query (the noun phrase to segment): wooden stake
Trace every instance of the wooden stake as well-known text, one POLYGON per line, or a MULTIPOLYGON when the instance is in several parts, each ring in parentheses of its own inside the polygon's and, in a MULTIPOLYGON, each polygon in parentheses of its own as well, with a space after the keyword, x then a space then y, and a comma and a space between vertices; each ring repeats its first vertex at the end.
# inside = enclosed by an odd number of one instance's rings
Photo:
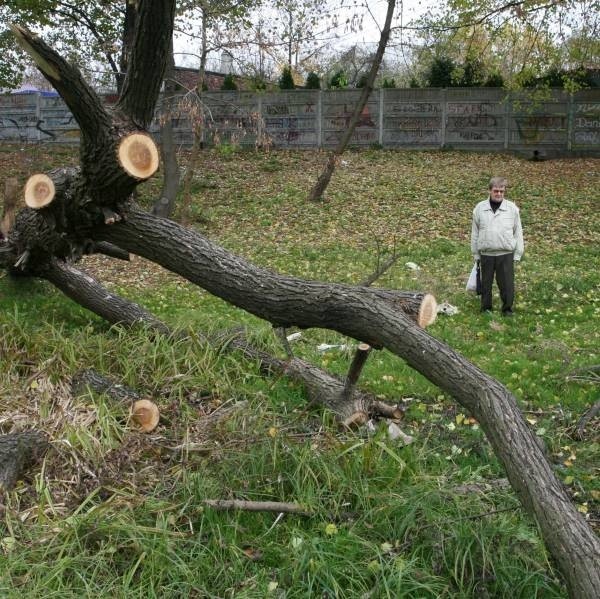
POLYGON ((365 343, 360 343, 357 348, 346 378, 344 389, 342 393, 346 400, 350 399, 368 356, 372 347, 365 343))
POLYGON ((143 399, 135 402, 132 407, 131 414, 131 418, 139 427, 144 432, 150 432, 156 428, 159 422, 160 416, 157 406, 150 400, 143 399))
POLYGON ((16 177, 10 177, 5 180, 3 215, 0 225, 0 236, 7 238, 10 231, 14 225, 16 213, 18 194, 18 181, 16 177))
POLYGON ((33 209, 40 209, 50 204, 54 199, 56 192, 54 183, 50 177, 44 174, 35 174, 29 178, 25 186, 24 195, 25 202, 27 206, 33 209))
POLYGON ((141 133, 134 133, 124 137, 118 148, 118 158, 121 165, 128 174, 135 178, 140 180, 147 179, 153 175, 157 170, 159 165, 159 154, 155 143, 149 135, 141 133))

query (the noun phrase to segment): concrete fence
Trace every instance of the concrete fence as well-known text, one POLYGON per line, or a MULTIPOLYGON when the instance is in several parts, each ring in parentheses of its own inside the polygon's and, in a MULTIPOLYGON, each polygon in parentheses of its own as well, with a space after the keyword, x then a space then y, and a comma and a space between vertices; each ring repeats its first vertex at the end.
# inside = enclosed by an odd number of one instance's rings
MULTIPOLYGON (((425 149, 446 148, 512 152, 531 155, 536 152, 543 156, 574 155, 600 155, 600 90, 584 90, 571 95, 559 89, 534 96, 524 92, 509 94, 504 90, 493 88, 450 88, 446 89, 383 89, 374 91, 362 113, 351 142, 352 146, 425 149)), ((203 136, 205 144, 230 143, 245 145, 268 145, 279 148, 333 148, 347 127, 360 90, 325 91, 295 90, 275 93, 229 92, 205 92, 203 99, 206 117, 203 136)), ((0 95, 0 141, 77 143, 79 139, 77 124, 61 99, 33 94, 0 95)), ((176 108, 172 118, 177 144, 190 145, 193 138, 190 105, 176 97, 176 108)), ((151 131, 158 135, 161 101, 151 131)), ((108 105, 116 99, 113 95, 105 98, 108 105)))

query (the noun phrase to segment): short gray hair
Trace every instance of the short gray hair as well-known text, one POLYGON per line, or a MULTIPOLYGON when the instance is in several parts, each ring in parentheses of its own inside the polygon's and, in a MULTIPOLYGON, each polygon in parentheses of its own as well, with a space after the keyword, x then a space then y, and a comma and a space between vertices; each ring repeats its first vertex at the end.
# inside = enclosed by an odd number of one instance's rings
POLYGON ((503 177, 494 177, 490 179, 489 184, 489 189, 491 189, 494 187, 505 187, 506 189, 507 183, 507 179, 503 177))

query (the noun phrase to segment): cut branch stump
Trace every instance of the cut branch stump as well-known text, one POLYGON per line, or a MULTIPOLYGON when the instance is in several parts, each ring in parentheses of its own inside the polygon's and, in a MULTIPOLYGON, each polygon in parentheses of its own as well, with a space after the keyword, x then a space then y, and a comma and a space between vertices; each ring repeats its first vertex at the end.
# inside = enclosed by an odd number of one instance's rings
POLYGON ((131 420, 144 432, 150 432, 157 427, 160 419, 160 412, 155 403, 140 396, 138 392, 126 386, 100 374, 91 368, 77 372, 73 377, 71 387, 73 395, 80 395, 87 389, 97 393, 103 394, 121 403, 130 404, 130 412, 131 420))

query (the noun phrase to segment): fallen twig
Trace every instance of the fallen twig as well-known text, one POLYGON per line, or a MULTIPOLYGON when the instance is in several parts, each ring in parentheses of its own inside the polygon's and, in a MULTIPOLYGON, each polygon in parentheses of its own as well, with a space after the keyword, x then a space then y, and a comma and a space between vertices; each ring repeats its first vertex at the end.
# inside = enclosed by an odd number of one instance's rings
POLYGON ((307 516, 311 516, 314 514, 298 504, 281 502, 265 501, 229 500, 217 500, 207 499, 202 502, 207 506, 219 510, 237 510, 261 512, 289 513, 307 516))

